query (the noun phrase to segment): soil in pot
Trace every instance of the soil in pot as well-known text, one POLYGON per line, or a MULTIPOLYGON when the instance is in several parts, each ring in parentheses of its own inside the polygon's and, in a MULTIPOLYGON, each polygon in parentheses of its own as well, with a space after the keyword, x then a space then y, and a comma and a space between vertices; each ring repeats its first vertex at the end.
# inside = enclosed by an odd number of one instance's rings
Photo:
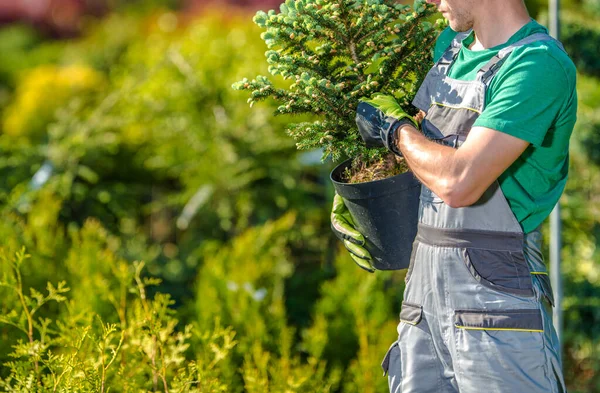
POLYGON ((390 178, 396 175, 408 172, 410 170, 404 158, 397 156, 391 153, 384 156, 382 159, 370 164, 365 163, 364 161, 358 160, 353 161, 353 164, 344 171, 342 180, 348 183, 362 183, 390 178))

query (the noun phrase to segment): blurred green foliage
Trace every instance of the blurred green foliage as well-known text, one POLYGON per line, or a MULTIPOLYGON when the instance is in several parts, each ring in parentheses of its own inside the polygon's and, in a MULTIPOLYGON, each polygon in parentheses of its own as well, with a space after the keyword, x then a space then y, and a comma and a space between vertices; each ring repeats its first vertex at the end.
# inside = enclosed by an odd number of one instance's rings
MULTIPOLYGON (((271 116, 277 105, 268 101, 249 109, 243 93, 232 91, 230 84, 246 75, 266 72, 265 47, 249 14, 210 11, 194 19, 145 1, 144 13, 120 12, 91 22, 82 37, 66 41, 48 41, 26 26, 6 26, 0 31, 0 238, 0 390, 19 392, 79 391, 266 392, 386 392, 388 387, 378 364, 396 335, 395 327, 403 290, 403 272, 368 274, 358 270, 329 230, 330 187, 327 176, 332 165, 319 163, 320 154, 299 154, 283 128, 293 119, 271 116)), ((572 140, 570 178, 562 200, 565 333, 565 373, 571 393, 600 391, 600 254, 595 250, 600 241, 600 80, 593 47, 597 22, 577 11, 582 6, 591 13, 598 1, 565 1, 564 42, 578 64, 579 119, 572 140)), ((544 0, 527 3, 536 13, 544 11, 544 0)))
POLYGON ((587 21, 583 25, 580 13, 563 12, 561 16, 561 38, 565 48, 573 60, 579 71, 585 74, 600 77, 600 56, 597 55, 600 53, 600 17, 587 21))
POLYGON ((586 9, 587 10, 600 16, 600 1, 598 0, 583 0, 583 3, 586 9))

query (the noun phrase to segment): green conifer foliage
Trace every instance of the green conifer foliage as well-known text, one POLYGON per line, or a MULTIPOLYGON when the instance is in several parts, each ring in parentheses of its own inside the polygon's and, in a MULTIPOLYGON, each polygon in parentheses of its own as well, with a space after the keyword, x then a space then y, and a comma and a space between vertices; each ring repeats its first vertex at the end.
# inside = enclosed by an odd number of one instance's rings
POLYGON ((367 160, 380 157, 385 153, 385 149, 368 149, 362 141, 355 124, 355 112, 359 99, 380 92, 394 95, 407 113, 414 114, 416 110, 410 103, 431 65, 431 50, 443 21, 439 20, 434 24, 428 21, 435 12, 434 8, 423 0, 415 0, 413 7, 388 0, 286 0, 280 7, 280 13, 258 11, 253 21, 265 30, 261 35, 268 47, 266 56, 272 76, 280 75, 293 83, 284 88, 278 88, 269 77, 260 75, 252 80, 245 79, 232 85, 234 89, 251 91, 250 105, 270 97, 281 103, 275 114, 295 114, 308 113, 317 115, 316 121, 290 124, 287 132, 296 139, 298 149, 323 148, 323 160, 330 156, 335 161, 345 157, 362 157, 367 160))

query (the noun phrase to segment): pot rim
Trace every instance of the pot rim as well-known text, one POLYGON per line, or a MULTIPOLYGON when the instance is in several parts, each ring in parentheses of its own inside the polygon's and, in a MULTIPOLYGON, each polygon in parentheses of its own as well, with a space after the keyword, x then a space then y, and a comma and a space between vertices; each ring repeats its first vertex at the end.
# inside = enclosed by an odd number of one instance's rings
POLYGON ((338 194, 344 198, 351 200, 376 198, 383 197, 390 194, 403 193, 418 187, 420 188, 421 183, 414 175, 412 171, 407 172, 383 179, 360 183, 347 183, 336 180, 342 170, 350 164, 352 159, 348 159, 335 167, 330 174, 330 178, 338 194))
POLYGON ((334 167, 334 168, 330 173, 330 179, 333 183, 342 185, 355 186, 382 183, 405 175, 409 173, 412 174, 413 172, 409 170, 409 171, 389 177, 387 178, 357 183, 349 183, 337 180, 333 177, 336 175, 343 169, 351 164, 353 158, 349 158, 334 167))

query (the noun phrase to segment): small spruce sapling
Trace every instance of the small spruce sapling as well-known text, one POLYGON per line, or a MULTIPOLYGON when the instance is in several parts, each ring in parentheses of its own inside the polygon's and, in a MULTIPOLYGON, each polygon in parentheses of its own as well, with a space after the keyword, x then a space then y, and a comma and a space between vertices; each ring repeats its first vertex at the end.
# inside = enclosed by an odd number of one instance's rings
POLYGON ((289 124, 287 131, 296 141, 299 149, 323 149, 323 161, 330 156, 335 162, 345 157, 354 157, 351 173, 359 173, 352 181, 374 180, 406 171, 407 167, 384 148, 367 148, 361 138, 355 123, 355 112, 360 98, 369 97, 378 92, 393 95, 407 113, 414 115, 418 111, 410 104, 431 65, 431 50, 444 20, 439 20, 432 24, 428 20, 436 12, 435 7, 422 0, 415 0, 413 7, 388 0, 286 0, 280 7, 280 13, 258 11, 253 21, 265 31, 261 35, 268 48, 266 55, 269 73, 291 81, 287 88, 278 88, 268 77, 260 75, 251 81, 246 78, 234 84, 233 89, 251 91, 250 105, 270 97, 280 104, 274 114, 313 114, 318 118, 314 121, 289 124))

